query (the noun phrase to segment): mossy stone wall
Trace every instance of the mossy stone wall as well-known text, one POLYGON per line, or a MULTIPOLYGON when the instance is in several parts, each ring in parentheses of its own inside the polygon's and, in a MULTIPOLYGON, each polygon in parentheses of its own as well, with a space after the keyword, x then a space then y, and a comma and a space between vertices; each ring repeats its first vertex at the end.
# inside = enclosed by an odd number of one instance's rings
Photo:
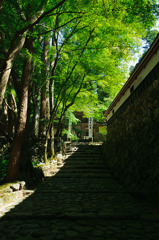
POLYGON ((120 179, 124 183, 128 186, 131 191, 142 192, 149 195, 158 196, 159 198, 159 78, 153 82, 151 86, 142 93, 131 105, 127 106, 126 110, 120 114, 117 115, 108 127, 108 133, 105 141, 103 145, 103 149, 105 160, 110 167, 113 171, 116 177, 120 179))

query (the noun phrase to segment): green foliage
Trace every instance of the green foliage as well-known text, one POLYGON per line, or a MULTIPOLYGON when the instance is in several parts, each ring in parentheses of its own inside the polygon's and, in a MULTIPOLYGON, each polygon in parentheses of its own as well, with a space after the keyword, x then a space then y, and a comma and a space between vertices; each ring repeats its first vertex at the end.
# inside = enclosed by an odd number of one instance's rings
POLYGON ((14 86, 8 85, 7 93, 14 96, 16 98, 17 95, 15 89, 12 87, 14 86))
POLYGON ((1 162, 0 160, 0 179, 2 180, 6 175, 7 170, 7 166, 9 161, 5 159, 4 158, 1 162))
POLYGON ((73 141, 77 141, 80 139, 78 137, 68 131, 69 130, 64 129, 63 134, 64 136, 66 133, 67 137, 67 138, 71 139, 73 141))
POLYGON ((6 175, 8 163, 9 161, 9 147, 8 145, 4 145, 0 150, 0 181, 2 181, 6 175))
MULTIPOLYGON (((34 40, 34 48, 32 56, 26 49, 25 45, 15 61, 13 66, 20 89, 21 79, 23 71, 23 63, 26 58, 31 57, 32 63, 30 89, 31 117, 33 116, 33 104, 37 101, 40 108, 40 92, 45 91, 48 77, 50 82, 54 81, 54 95, 55 105, 58 106, 55 112, 57 124, 62 114, 66 115, 67 120, 69 114, 68 110, 71 106, 71 112, 76 111, 83 111, 88 118, 90 114, 90 108, 93 109, 93 117, 99 121, 103 121, 103 116, 102 112, 107 108, 125 82, 128 76, 127 65, 129 61, 138 50, 141 43, 140 39, 145 38, 149 44, 156 33, 149 30, 154 26, 158 12, 158 8, 157 1, 138 0, 120 0, 116 1, 104 0, 91 0, 87 1, 83 0, 66 0, 61 6, 41 19, 31 30, 27 32, 27 37, 32 37, 34 40), (44 51, 44 42, 47 42, 47 57, 44 51), (49 68, 46 67, 46 61, 49 61, 49 68)), ((15 0, 5 1, 0 17, 0 41, 0 62, 3 67, 3 61, 7 56, 6 51, 11 48, 17 34, 25 27, 27 27, 50 9, 54 7, 60 0, 56 1, 50 0, 34 0, 29 1, 15 0)), ((16 98, 17 90, 12 82, 11 87, 8 84, 8 93, 13 94, 16 98)), ((46 125, 53 120, 49 120, 41 119, 46 125)), ((77 119, 74 118, 71 120, 76 123, 77 119)))
POLYGON ((147 32, 146 37, 145 35, 144 41, 145 39, 147 44, 146 47, 147 48, 151 45, 153 41, 156 37, 158 33, 158 31, 154 29, 155 30, 152 30, 148 29, 147 32))
POLYGON ((74 112, 70 110, 72 109, 68 109, 66 113, 65 117, 68 121, 70 119, 73 124, 77 124, 79 121, 79 119, 75 117, 74 113, 72 113, 74 112))
MULTIPOLYGON (((27 124, 28 129, 33 129, 37 112, 40 116, 39 124, 43 125, 43 129, 41 129, 41 135, 49 130, 48 126, 54 123, 60 123, 68 125, 69 117, 75 125, 78 121, 73 114, 74 111, 83 111, 86 117, 92 116, 98 121, 103 121, 103 112, 107 108, 127 79, 127 66, 129 61, 139 49, 140 43, 140 39, 146 38, 149 44, 154 35, 154 32, 149 32, 154 25, 158 14, 158 9, 157 0, 147 1, 149 0, 120 0, 116 1, 106 0, 66 0, 63 4, 46 14, 48 10, 53 9, 61 0, 11 0, 5 1, 0 16, 0 75, 5 66, 4 61, 12 54, 16 56, 12 69, 5 97, 7 98, 7 94, 12 94, 15 98, 14 106, 20 114, 19 102, 26 89, 21 88, 22 79, 30 78, 27 124), (27 37, 34 40, 33 52, 31 55, 27 48, 27 40, 21 51, 19 46, 18 57, 13 50, 17 47, 19 38, 26 31, 27 37), (47 98, 51 104, 54 99, 54 106, 50 111, 50 119, 45 112, 47 98), (27 58, 32 59, 31 72, 24 68, 27 58)), ((8 155, 0 161, 0 167, 2 175, 5 175, 8 155)), ((74 135, 70 135, 66 129, 64 133, 73 139, 77 139, 74 135)), ((17 119, 12 120, 16 126, 17 119)), ((32 131, 29 131, 29 137, 32 136, 32 131)), ((0 89, 3 89, 3 83, 1 83, 0 89)))

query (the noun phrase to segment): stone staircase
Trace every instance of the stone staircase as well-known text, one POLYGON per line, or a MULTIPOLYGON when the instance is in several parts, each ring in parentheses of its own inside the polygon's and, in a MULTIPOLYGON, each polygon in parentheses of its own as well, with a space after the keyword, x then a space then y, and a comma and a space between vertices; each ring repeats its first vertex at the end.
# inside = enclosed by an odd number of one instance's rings
POLYGON ((159 240, 159 214, 146 207, 140 202, 136 201, 114 178, 109 169, 104 162, 100 145, 90 145, 87 144, 75 146, 73 152, 69 152, 60 169, 54 176, 50 178, 44 183, 29 197, 13 209, 2 218, 0 224, 0 240, 12 239, 21 240, 19 239, 30 240, 36 239, 41 240, 115 240, 159 240))

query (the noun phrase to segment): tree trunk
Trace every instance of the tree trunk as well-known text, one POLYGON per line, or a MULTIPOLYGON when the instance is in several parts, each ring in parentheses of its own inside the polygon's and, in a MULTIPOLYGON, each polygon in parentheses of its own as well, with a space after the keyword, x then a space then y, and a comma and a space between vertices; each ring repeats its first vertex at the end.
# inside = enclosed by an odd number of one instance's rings
POLYGON ((50 44, 50 37, 46 38, 44 40, 44 59, 45 69, 44 73, 45 71, 46 87, 46 109, 45 116, 48 121, 49 121, 50 117, 50 104, 49 97, 50 93, 49 89, 50 83, 50 63, 48 55, 48 49, 49 51, 48 47, 50 44))
POLYGON ((38 128, 39 123, 38 125, 39 119, 39 112, 38 103, 38 99, 33 99, 33 111, 32 126, 33 131, 32 133, 33 137, 36 137, 34 138, 38 137, 39 127, 38 128))
POLYGON ((20 178, 20 180, 23 180, 27 182, 31 179, 33 178, 31 176, 33 172, 33 166, 31 161, 30 148, 29 134, 30 132, 29 125, 30 119, 30 115, 31 111, 29 98, 28 97, 28 101, 27 118, 26 125, 23 138, 23 141, 21 149, 20 160, 19 165, 18 178, 20 178))
POLYGON ((46 133, 46 135, 44 147, 44 161, 46 165, 48 162, 48 156, 47 152, 48 146, 49 132, 48 130, 46 133))
POLYGON ((67 140, 71 142, 71 135, 70 137, 72 130, 72 120, 71 115, 70 113, 68 125, 68 129, 69 137, 68 135, 67 140))
POLYGON ((55 155, 54 144, 54 125, 52 122, 50 132, 50 151, 51 159, 54 159, 55 155))
POLYGON ((42 70, 42 75, 44 80, 44 84, 41 90, 41 100, 40 115, 39 132, 39 136, 44 135, 45 133, 45 125, 43 120, 46 119, 48 121, 50 117, 49 114, 50 116, 49 92, 50 77, 49 70, 50 72, 50 67, 49 65, 50 63, 48 59, 48 48, 49 40, 45 38, 43 42, 43 53, 44 51, 43 60, 44 66, 42 70))
POLYGON ((41 98, 40 113, 39 128, 39 136, 40 138, 43 134, 44 136, 44 122, 45 116, 46 104, 46 100, 45 93, 46 87, 44 86, 41 90, 41 98))
MULTIPOLYGON (((55 156, 54 143, 54 123, 52 120, 50 131, 50 152, 51 158, 52 160, 55 156)), ((50 115, 51 117, 51 112, 54 107, 54 80, 55 79, 51 80, 50 85, 50 115)))
POLYGON ((4 98, 3 105, 3 120, 7 125, 8 123, 8 112, 7 99, 4 98))
POLYGON ((33 83, 32 86, 32 93, 33 109, 32 125, 33 132, 32 130, 32 136, 35 138, 37 138, 39 133, 39 120, 40 116, 39 118, 40 113, 39 104, 39 91, 35 83, 33 83))
POLYGON ((17 180, 18 177, 19 163, 20 156, 22 143, 23 139, 27 117, 28 97, 28 91, 30 79, 31 67, 31 57, 33 46, 33 42, 32 38, 27 38, 26 41, 26 47, 31 55, 24 60, 22 77, 21 88, 21 97, 19 113, 17 125, 15 135, 13 140, 12 147, 10 155, 10 158, 7 171, 6 181, 12 181, 17 180))
MULTIPOLYGON (((16 32, 12 40, 11 45, 6 56, 6 58, 2 66, 1 65, 2 72, 0 78, 0 113, 2 109, 2 103, 7 84, 14 61, 17 56, 21 50, 23 46, 25 41, 26 35, 29 29, 33 28, 36 25, 45 17, 52 12, 64 4, 67 0, 62 0, 49 10, 44 12, 44 9, 47 3, 47 1, 45 2, 44 0, 44 4, 41 4, 41 8, 38 13, 35 14, 37 15, 33 15, 31 19, 29 19, 28 23, 25 27, 20 30, 16 32)), ((4 0, 2 0, 0 4, 0 10, 2 9, 4 0)))
POLYGON ((57 131, 56 135, 57 137, 61 137, 62 135, 62 129, 63 127, 62 126, 63 120, 65 116, 65 112, 63 113, 62 113, 57 126, 57 131))
POLYGON ((18 178, 26 182, 27 186, 32 187, 36 186, 40 183, 41 183, 44 177, 42 170, 33 167, 32 162, 32 158, 30 152, 31 143, 30 141, 32 133, 31 134, 30 124, 31 106, 30 98, 29 97, 28 102, 27 120, 26 124, 24 136, 24 138, 21 150, 20 159, 19 169, 18 178))
POLYGON ((48 162, 47 155, 48 150, 49 148, 49 153, 51 158, 55 157, 54 156, 54 128, 53 123, 49 123, 50 118, 51 114, 51 110, 53 109, 54 105, 54 81, 52 80, 50 80, 50 62, 48 56, 48 48, 47 48, 50 44, 50 36, 49 38, 45 38, 44 45, 44 58, 45 68, 46 86, 46 114, 45 116, 48 122, 48 125, 50 125, 49 130, 47 130, 45 144, 44 156, 45 162, 46 163, 48 162), (49 137, 50 135, 50 141, 48 141, 49 137))
POLYGON ((21 50, 24 44, 26 37, 26 32, 18 38, 16 43, 15 46, 11 46, 9 50, 5 60, 2 67, 2 71, 0 77, 0 111, 2 108, 2 104, 6 88, 11 71, 14 61, 17 56, 21 50))
POLYGON ((8 95, 8 106, 9 104, 8 111, 8 136, 9 138, 13 138, 14 137, 16 122, 17 115, 16 117, 17 110, 15 104, 15 99, 13 95, 9 94, 8 95))
POLYGON ((0 15, 3 7, 4 1, 5 0, 0 0, 0 15))

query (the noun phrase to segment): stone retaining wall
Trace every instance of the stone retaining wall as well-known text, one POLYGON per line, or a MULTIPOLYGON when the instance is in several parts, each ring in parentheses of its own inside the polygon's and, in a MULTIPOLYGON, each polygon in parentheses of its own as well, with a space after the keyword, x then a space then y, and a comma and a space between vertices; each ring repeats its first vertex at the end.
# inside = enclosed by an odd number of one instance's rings
POLYGON ((4 208, 10 204, 13 204, 14 206, 14 203, 21 200, 24 196, 24 192, 25 182, 22 181, 22 182, 7 183, 2 185, 0 185, 0 217, 4 215, 2 213, 4 208))
POLYGON ((108 125, 108 133, 106 143, 105 141, 103 145, 103 149, 105 160, 113 171, 117 178, 127 185, 131 191, 140 192, 159 198, 159 74, 157 78, 144 92, 141 93, 140 97, 135 100, 128 105, 126 109, 116 116, 108 125))

